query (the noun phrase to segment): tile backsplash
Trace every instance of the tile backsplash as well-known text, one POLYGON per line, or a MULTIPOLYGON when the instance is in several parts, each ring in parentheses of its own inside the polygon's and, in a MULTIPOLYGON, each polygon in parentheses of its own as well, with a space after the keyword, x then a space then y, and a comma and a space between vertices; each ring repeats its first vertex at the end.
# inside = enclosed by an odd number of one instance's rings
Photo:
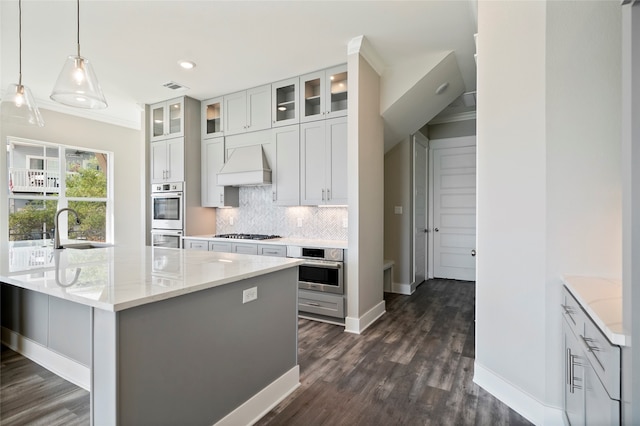
POLYGON ((304 206, 288 207, 274 206, 272 199, 272 186, 239 187, 239 208, 223 208, 217 209, 216 220, 216 233, 249 233, 272 234, 290 238, 302 238, 332 240, 347 240, 347 207, 324 207, 304 206))

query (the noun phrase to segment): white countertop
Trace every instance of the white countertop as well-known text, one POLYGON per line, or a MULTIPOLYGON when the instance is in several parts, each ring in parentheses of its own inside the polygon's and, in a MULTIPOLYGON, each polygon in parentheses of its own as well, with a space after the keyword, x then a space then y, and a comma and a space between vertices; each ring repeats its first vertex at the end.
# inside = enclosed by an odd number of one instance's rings
POLYGON ((603 333, 608 338, 611 343, 622 346, 627 345, 628 339, 623 330, 622 311, 622 280, 600 278, 596 277, 574 276, 563 276, 562 280, 566 287, 577 300, 603 333))
POLYGON ((264 244, 297 246, 319 248, 329 248, 348 249, 348 243, 344 240, 331 240, 311 239, 289 238, 278 238, 263 240, 217 238, 210 234, 206 235, 184 236, 183 239, 229 242, 236 242, 260 244, 264 244))
POLYGON ((301 260, 288 258, 149 247, 130 248, 118 246, 85 250, 68 249, 55 250, 50 246, 43 247, 41 241, 3 244, 0 256, 0 281, 20 287, 109 311, 118 311, 145 304, 293 267, 302 264, 301 260))

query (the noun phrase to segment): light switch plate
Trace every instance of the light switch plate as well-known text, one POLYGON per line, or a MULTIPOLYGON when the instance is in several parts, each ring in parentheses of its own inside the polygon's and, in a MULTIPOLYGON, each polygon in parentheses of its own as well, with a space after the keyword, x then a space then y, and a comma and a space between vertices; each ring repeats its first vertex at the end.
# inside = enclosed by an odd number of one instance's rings
POLYGON ((394 209, 394 213, 397 214, 401 214, 403 213, 403 209, 402 206, 395 206, 394 209))
POLYGON ((257 287, 253 287, 248 289, 243 290, 243 299, 242 303, 244 304, 257 299, 257 287))

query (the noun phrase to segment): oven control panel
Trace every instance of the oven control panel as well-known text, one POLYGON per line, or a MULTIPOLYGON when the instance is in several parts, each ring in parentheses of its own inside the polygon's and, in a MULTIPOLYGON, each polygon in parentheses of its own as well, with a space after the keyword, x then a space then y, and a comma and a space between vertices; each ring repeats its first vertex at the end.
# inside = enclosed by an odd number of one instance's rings
POLYGON ((182 192, 183 190, 183 182, 174 182, 176 183, 153 184, 152 184, 151 188, 151 192, 155 193, 168 192, 182 192))
POLYGON ((302 247, 298 246, 287 246, 287 257, 309 259, 323 260, 341 262, 343 261, 343 249, 331 248, 302 247))

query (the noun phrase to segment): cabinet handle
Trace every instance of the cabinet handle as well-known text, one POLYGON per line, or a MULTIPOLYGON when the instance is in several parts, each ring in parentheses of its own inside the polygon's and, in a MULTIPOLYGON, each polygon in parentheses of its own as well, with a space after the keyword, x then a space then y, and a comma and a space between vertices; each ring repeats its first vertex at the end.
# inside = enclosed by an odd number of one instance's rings
POLYGON ((570 354, 570 367, 571 367, 570 371, 571 377, 570 376, 571 381, 570 386, 570 393, 575 393, 575 389, 581 390, 582 386, 576 384, 575 381, 580 379, 575 377, 574 369, 576 365, 581 366, 582 364, 578 362, 575 362, 575 359, 579 359, 580 358, 576 355, 570 354))
POLYGON ((326 191, 327 197, 327 201, 329 201, 331 199, 330 194, 330 189, 327 189, 326 191))
POLYGON ((223 203, 223 194, 220 194, 220 203, 223 203))
POLYGON ((311 306, 320 307, 321 305, 319 303, 311 302, 307 302, 307 305, 311 306))
POLYGON ((322 189, 322 201, 325 201, 325 189, 322 189))
POLYGON ((276 194, 274 190, 272 193, 272 201, 276 201, 276 194))
POLYGON ((567 352, 565 361, 566 375, 565 373, 566 384, 571 387, 571 364, 570 366, 571 358, 571 348, 566 348, 567 352))

